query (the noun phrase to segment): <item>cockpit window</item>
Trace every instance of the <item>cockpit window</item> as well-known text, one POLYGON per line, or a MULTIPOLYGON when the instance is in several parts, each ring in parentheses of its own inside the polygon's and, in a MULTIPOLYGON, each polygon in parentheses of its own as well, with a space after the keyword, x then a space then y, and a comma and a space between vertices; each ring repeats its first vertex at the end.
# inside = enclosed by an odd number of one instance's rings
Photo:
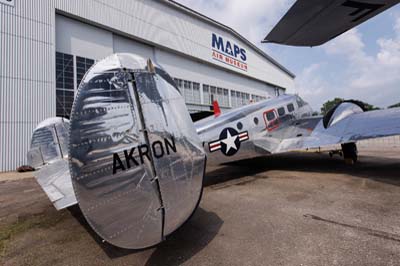
POLYGON ((298 95, 296 98, 296 101, 299 108, 304 107, 302 106, 306 105, 306 101, 305 103, 298 95))
POLYGON ((294 111, 295 109, 293 104, 291 103, 287 105, 288 112, 290 113, 294 111))

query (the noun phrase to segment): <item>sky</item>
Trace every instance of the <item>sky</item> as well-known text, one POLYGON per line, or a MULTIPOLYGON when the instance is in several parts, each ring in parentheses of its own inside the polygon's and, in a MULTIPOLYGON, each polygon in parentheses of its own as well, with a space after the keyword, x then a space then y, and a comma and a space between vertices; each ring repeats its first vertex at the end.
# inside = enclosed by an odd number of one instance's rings
POLYGON ((310 104, 317 112, 325 101, 338 97, 348 99, 357 99, 382 108, 400 102, 400 4, 384 12, 333 40, 319 47, 296 47, 273 44, 261 44, 261 41, 293 4, 296 0, 176 0, 181 4, 185 5, 232 28, 270 55, 296 75, 294 90, 287 93, 297 93, 310 104))

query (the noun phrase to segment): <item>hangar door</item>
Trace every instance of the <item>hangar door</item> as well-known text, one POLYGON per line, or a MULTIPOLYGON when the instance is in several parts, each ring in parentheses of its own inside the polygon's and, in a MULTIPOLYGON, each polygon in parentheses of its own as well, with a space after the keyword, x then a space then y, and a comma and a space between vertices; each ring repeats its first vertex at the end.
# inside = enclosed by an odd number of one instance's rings
POLYGON ((131 39, 120 36, 116 34, 113 34, 113 43, 114 53, 133 53, 143 57, 144 58, 149 58, 153 60, 154 62, 155 56, 154 47, 147 45, 131 39))
POLYGON ((144 57, 154 59, 154 48, 134 40, 123 37, 98 27, 67 17, 60 15, 56 15, 56 69, 55 73, 56 79, 56 116, 69 117, 75 93, 84 75, 87 71, 96 61, 118 52, 134 53, 144 57))
POLYGON ((87 70, 93 65, 95 61, 103 58, 113 53, 113 37, 111 32, 90 25, 61 15, 56 15, 56 67, 55 71, 56 85, 56 116, 69 117, 75 93, 79 84, 87 70))

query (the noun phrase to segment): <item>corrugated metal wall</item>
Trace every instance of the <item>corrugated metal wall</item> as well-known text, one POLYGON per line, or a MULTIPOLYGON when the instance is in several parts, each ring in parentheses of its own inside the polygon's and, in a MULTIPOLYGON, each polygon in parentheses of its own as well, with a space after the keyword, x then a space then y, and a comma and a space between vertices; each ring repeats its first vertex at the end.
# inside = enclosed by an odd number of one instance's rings
POLYGON ((48 1, 15 1, 15 7, 0 4, 0 25, 1 29, 0 44, 0 148, 0 171, 14 170, 16 166, 24 163, 29 144, 31 134, 34 128, 38 123, 46 118, 54 115, 55 111, 54 68, 54 5, 48 1))
MULTIPOLYGON (((55 116, 55 13, 59 12, 108 28, 128 37, 143 40, 150 44, 154 44, 163 48, 171 49, 216 65, 227 66, 212 59, 211 52, 211 33, 214 32, 247 48, 249 70, 247 74, 251 77, 281 86, 289 89, 293 87, 294 80, 287 74, 228 31, 204 21, 160 1, 140 0, 30 0, 15 0, 15 7, 0 4, 0 117, 0 171, 14 170, 17 166, 26 163, 26 156, 32 131, 37 124, 46 118, 55 116)), ((232 67, 232 71, 243 74, 241 71, 232 67)))

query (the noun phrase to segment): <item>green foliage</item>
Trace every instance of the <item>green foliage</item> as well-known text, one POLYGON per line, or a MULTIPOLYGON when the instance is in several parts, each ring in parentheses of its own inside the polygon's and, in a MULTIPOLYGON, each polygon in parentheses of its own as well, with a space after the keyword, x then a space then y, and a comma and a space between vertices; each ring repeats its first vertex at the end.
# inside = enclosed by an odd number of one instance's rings
POLYGON ((4 256, 8 241, 17 235, 24 233, 34 228, 48 228, 54 226, 62 220, 66 216, 66 212, 62 211, 53 215, 48 215, 42 214, 19 218, 17 221, 12 224, 7 225, 0 227, 0 257, 4 256))
POLYGON ((312 116, 319 116, 320 114, 316 111, 315 110, 312 114, 312 116))
POLYGON ((400 103, 396 103, 398 104, 394 104, 390 106, 387 107, 389 108, 395 108, 400 107, 400 103))
MULTIPOLYGON (((333 98, 335 99, 325 102, 321 108, 321 113, 324 115, 328 112, 339 103, 345 100, 341 98, 333 98)), ((380 108, 364 102, 359 101, 364 105, 365 111, 380 110, 380 108)))
POLYGON ((364 108, 365 106, 366 111, 379 110, 380 110, 380 108, 369 104, 368 103, 364 103, 364 108))
POLYGON ((335 99, 325 102, 321 108, 321 114, 324 115, 335 106, 339 103, 343 101, 345 99, 339 98, 333 98, 335 99))

